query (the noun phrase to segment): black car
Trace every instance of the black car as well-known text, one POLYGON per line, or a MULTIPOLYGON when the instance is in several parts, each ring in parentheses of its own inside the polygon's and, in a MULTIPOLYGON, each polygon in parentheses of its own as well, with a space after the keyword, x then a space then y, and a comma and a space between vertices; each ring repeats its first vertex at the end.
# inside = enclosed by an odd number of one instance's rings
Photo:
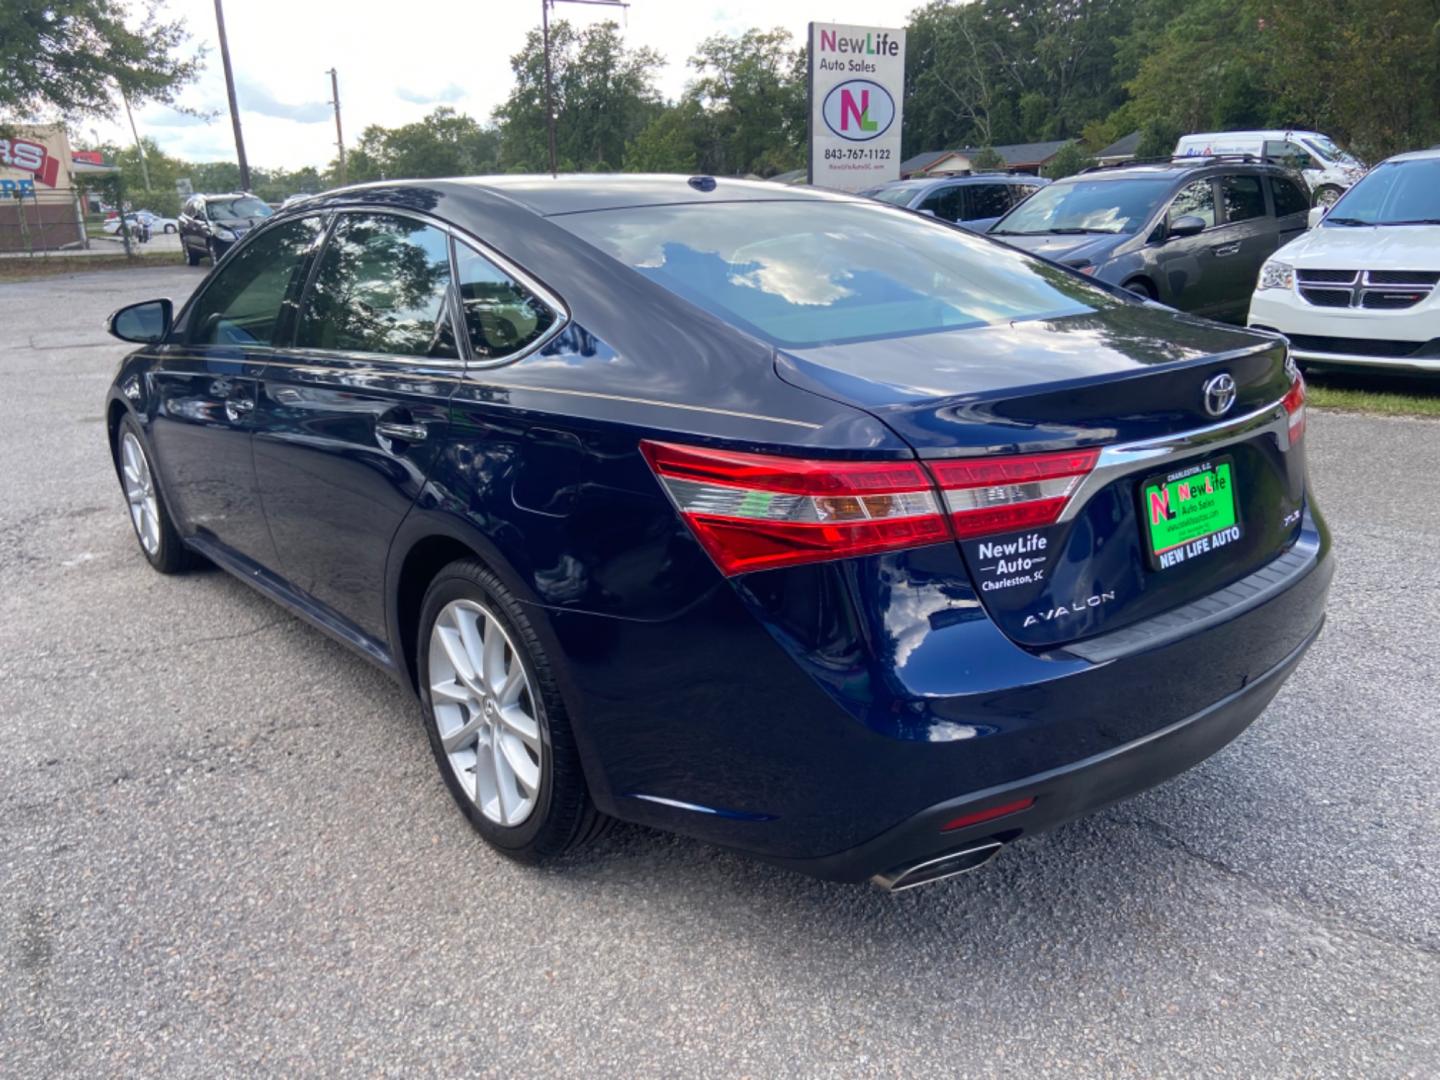
MULTIPOLYGON (((143 344, 120 365, 105 406, 110 444, 141 551, 159 572, 176 572, 200 554, 379 665, 416 695, 441 776, 470 821, 500 851, 530 862, 561 853, 616 818, 673 830, 825 877, 904 888, 979 866, 1003 845, 1155 784, 1215 752, 1260 714, 1320 630, 1332 566, 1329 538, 1306 484, 1304 385, 1280 338, 1180 315, 979 235, 866 199, 709 177, 503 177, 371 184, 300 201, 239 242, 176 314, 167 299, 125 307, 111 318, 116 336, 143 344)), ((386 769, 358 747, 352 767, 386 769)))
POLYGON ((996 223, 988 235, 1181 310, 1242 323, 1262 264, 1276 249, 1306 230, 1310 200, 1304 180, 1282 167, 1245 160, 1186 158, 1171 162, 1091 169, 1043 188, 996 223))
POLYGON ((178 229, 182 248, 190 266, 197 266, 203 258, 209 258, 213 264, 218 263, 226 251, 253 228, 273 215, 274 211, 263 201, 247 192, 230 194, 192 195, 185 201, 178 219, 178 229))

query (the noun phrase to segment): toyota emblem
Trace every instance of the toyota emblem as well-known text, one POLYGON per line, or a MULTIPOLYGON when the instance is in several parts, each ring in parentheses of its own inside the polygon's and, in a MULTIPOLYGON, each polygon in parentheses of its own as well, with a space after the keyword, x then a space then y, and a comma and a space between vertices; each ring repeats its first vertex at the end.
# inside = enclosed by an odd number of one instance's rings
POLYGON ((1203 390, 1205 410, 1211 415, 1217 417, 1222 416, 1230 410, 1236 398, 1236 387, 1233 377, 1228 373, 1221 373, 1210 378, 1204 383, 1203 390))

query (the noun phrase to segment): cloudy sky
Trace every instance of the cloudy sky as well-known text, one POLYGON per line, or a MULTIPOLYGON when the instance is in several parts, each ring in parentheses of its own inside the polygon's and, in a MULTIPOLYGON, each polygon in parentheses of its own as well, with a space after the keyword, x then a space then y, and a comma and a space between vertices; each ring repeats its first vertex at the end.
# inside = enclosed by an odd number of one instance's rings
MULTIPOLYGON (((522 47, 527 30, 539 24, 540 0, 415 0, 409 3, 320 0, 229 0, 224 11, 247 151, 251 164, 267 167, 323 166, 335 155, 327 69, 337 67, 347 145, 371 122, 391 126, 414 121, 442 103, 484 120, 507 95, 512 79, 508 58, 522 47)), ((677 97, 690 77, 685 63, 699 41, 714 33, 740 31, 753 26, 786 28, 801 44, 810 20, 900 27, 919 0, 634 0, 626 13, 577 4, 560 4, 557 15, 581 26, 611 17, 620 23, 629 43, 653 47, 667 59, 659 84, 666 97, 677 97)), ((142 134, 151 136, 169 153, 192 160, 235 159, 211 0, 166 0, 169 13, 185 19, 195 42, 209 46, 205 72, 181 97, 185 106, 219 114, 208 123, 160 106, 147 106, 135 115, 142 134)), ((129 141, 122 123, 80 123, 79 140, 129 141)))

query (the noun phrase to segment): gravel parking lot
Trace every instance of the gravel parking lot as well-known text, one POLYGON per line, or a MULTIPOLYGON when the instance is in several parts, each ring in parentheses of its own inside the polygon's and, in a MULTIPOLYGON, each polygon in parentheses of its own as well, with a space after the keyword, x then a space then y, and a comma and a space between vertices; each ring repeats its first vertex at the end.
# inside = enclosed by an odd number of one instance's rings
POLYGON ((124 346, 103 335, 103 315, 131 299, 186 295, 204 271, 175 267, 0 285, 0 453, 7 473, 0 525, 0 1075, 482 1074, 619 1076, 934 1075, 1434 1076, 1440 1073, 1440 509, 1428 488, 1440 469, 1440 423, 1325 413, 1310 419, 1313 482, 1335 532, 1340 563, 1327 631, 1260 722, 1206 765, 1132 802, 1011 849, 985 871, 902 896, 811 881, 683 840, 626 827, 556 870, 528 871, 493 856, 455 810, 437 777, 414 702, 375 670, 218 570, 162 579, 138 553, 104 444, 103 391, 124 346))

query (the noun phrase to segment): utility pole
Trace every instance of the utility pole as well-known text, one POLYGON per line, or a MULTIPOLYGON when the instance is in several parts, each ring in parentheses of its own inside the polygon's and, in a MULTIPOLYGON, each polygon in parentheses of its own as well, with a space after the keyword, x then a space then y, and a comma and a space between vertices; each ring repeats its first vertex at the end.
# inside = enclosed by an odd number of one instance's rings
POLYGON ((548 14, 551 7, 557 3, 574 3, 610 7, 627 8, 631 5, 625 0, 542 0, 542 45, 544 57, 544 66, 549 167, 553 177, 558 175, 556 140, 556 120, 553 99, 553 85, 549 38, 548 14))
POLYGON ((246 191, 250 190, 250 175, 244 146, 231 63, 228 48, 223 15, 222 0, 214 0, 218 32, 218 37, 236 146, 241 182, 241 189, 246 191))
POLYGON ((147 193, 152 192, 145 152, 136 127, 127 95, 122 88, 121 93, 128 120, 131 127, 141 169, 143 183, 147 193))
POLYGON ((341 114, 338 90, 338 80, 337 71, 333 66, 328 72, 331 78, 332 86, 332 104, 334 111, 337 138, 339 181, 342 186, 347 183, 347 169, 341 122, 341 114))

